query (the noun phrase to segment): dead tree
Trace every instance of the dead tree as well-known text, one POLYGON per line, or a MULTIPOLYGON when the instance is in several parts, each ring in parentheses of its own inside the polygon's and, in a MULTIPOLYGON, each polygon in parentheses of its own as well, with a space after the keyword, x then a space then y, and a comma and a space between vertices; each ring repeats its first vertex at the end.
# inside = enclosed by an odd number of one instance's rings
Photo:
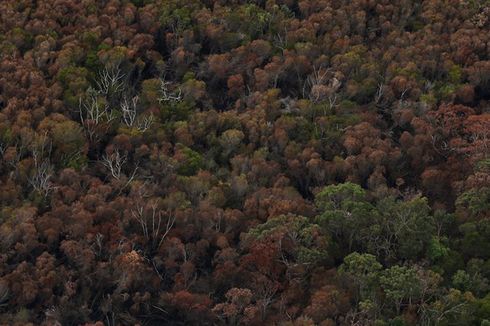
POLYGON ((104 155, 101 162, 107 169, 110 173, 113 178, 119 180, 121 179, 124 174, 123 171, 123 167, 126 165, 127 161, 127 155, 121 155, 119 151, 114 151, 113 153, 104 155))
POLYGON ((175 90, 171 90, 171 83, 167 81, 163 78, 160 78, 160 91, 161 95, 158 99, 159 103, 166 102, 178 102, 182 101, 183 97, 182 96, 182 91, 180 87, 175 90))
POLYGON ((54 188, 54 186, 51 180, 53 175, 53 169, 50 163, 49 158, 43 158, 41 153, 36 150, 32 152, 34 163, 34 169, 32 175, 28 179, 29 184, 33 187, 34 190, 40 194, 45 198, 47 198, 54 188))
POLYGON ((97 92, 106 96, 110 96, 123 91, 125 85, 124 80, 126 76, 123 74, 118 66, 110 68, 105 67, 99 74, 96 84, 97 88, 97 92))
POLYGON ((98 92, 94 88, 89 88, 86 93, 86 99, 79 98, 79 113, 81 124, 90 140, 96 142, 100 139, 100 135, 107 131, 110 125, 110 122, 115 119, 115 114, 110 109, 107 101, 100 101, 98 92))
POLYGON ((139 100, 139 96, 133 96, 130 101, 125 97, 121 104, 121 118, 123 123, 128 127, 135 128, 140 131, 143 132, 149 129, 153 122, 153 114, 143 116, 139 116, 139 106, 138 104, 139 100))
POLYGON ((144 236, 147 240, 153 250, 156 250, 160 247, 175 223, 176 217, 170 210, 163 211, 159 209, 156 202, 153 202, 148 205, 137 204, 136 208, 132 209, 131 213, 133 217, 140 225, 144 236))

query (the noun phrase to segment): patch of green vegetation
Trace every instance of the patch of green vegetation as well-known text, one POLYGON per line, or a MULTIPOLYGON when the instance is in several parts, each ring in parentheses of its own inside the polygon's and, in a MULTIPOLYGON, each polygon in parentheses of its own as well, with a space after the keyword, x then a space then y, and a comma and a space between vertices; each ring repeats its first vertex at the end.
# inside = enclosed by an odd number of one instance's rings
POLYGON ((246 4, 239 7, 235 10, 230 10, 226 18, 226 25, 230 31, 244 35, 247 41, 256 39, 265 33, 266 33, 272 17, 270 13, 254 4, 246 4))
POLYGON ((432 106, 436 104, 437 104, 437 98, 431 93, 427 93, 429 94, 422 94, 420 97, 420 101, 429 105, 432 106))
POLYGON ((17 27, 12 29, 11 34, 11 38, 14 43, 18 46, 19 50, 23 52, 27 50, 32 48, 33 43, 34 39, 31 33, 30 33, 19 27, 17 27))
POLYGON ((9 41, 4 40, 4 41, 0 43, 0 57, 4 57, 11 56, 15 54, 17 50, 17 48, 14 44, 9 41))
POLYGON ((184 100, 182 101, 173 101, 162 104, 160 112, 161 114, 162 121, 180 121, 187 120, 194 108, 194 103, 190 101, 184 100))
POLYGON ((62 162, 62 166, 65 168, 72 168, 77 171, 80 171, 87 166, 88 162, 88 158, 84 155, 83 156, 80 152, 76 152, 78 153, 75 153, 69 157, 64 158, 62 162))
POLYGON ((442 84, 436 89, 437 99, 441 101, 447 100, 449 98, 455 93, 458 88, 456 85, 450 84, 442 84))
POLYGON ((201 3, 197 0, 187 1, 186 6, 182 6, 179 0, 163 0, 159 3, 160 15, 160 22, 164 28, 174 32, 181 32, 192 27, 193 16, 195 11, 201 8, 201 3))
POLYGON ((13 141, 13 137, 11 128, 9 127, 2 126, 2 128, 0 128, 0 142, 5 144, 9 144, 13 141))
POLYGON ((403 76, 414 79, 418 81, 422 81, 423 76, 422 72, 418 69, 416 65, 412 63, 402 68, 397 68, 394 72, 398 75, 403 76))
POLYGON ((94 51, 92 50, 88 52, 86 57, 84 66, 91 71, 95 73, 96 72, 100 71, 102 67, 102 64, 101 64, 96 51, 94 51))
POLYGON ((301 264, 315 264, 328 258, 328 253, 325 245, 327 241, 323 242, 323 246, 318 246, 319 244, 313 235, 321 232, 319 226, 315 224, 307 217, 290 215, 282 215, 268 220, 265 224, 261 224, 250 230, 248 234, 254 238, 260 240, 265 238, 272 237, 276 234, 290 233, 295 235, 295 241, 297 241, 297 249, 292 253, 294 260, 301 264))
POLYGON ((197 152, 185 146, 182 150, 184 156, 184 160, 179 165, 177 171, 179 175, 188 176, 195 175, 200 168, 202 168, 203 163, 203 159, 201 155, 197 152))
POLYGON ((452 65, 448 70, 448 78, 450 83, 455 84, 459 84, 462 80, 462 68, 458 65, 452 65))
POLYGON ((90 72, 84 67, 69 66, 61 69, 58 73, 56 77, 57 80, 60 81, 63 86, 64 90, 63 97, 64 101, 68 106, 73 107, 78 107, 79 98, 85 91, 90 85, 89 80, 90 76, 90 72))

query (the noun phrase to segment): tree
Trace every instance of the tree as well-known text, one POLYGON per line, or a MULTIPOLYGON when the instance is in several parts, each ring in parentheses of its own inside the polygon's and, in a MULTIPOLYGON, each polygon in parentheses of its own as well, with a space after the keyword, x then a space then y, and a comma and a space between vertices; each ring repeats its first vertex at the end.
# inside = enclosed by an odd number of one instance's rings
POLYGON ((404 303, 410 304, 414 301, 418 299, 421 293, 420 282, 417 276, 416 272, 413 268, 396 265, 384 271, 380 277, 380 284, 385 294, 388 301, 395 306, 397 313, 400 313, 401 308, 404 303))
POLYGON ((370 254, 362 254, 355 252, 345 257, 343 263, 340 268, 340 273, 347 275, 353 282, 354 280, 357 290, 357 296, 359 301, 366 300, 376 301, 376 289, 379 281, 380 273, 382 269, 382 265, 377 261, 375 256, 370 254))
POLYGON ((328 240, 324 238, 318 225, 313 224, 307 217, 292 215, 283 215, 269 219, 266 223, 261 224, 250 230, 249 234, 253 237, 260 241, 278 241, 279 248, 282 262, 289 268, 296 264, 303 264, 313 266, 327 260, 328 256, 327 248, 328 244, 328 240))
POLYGON ((52 148, 51 153, 53 162, 62 167, 67 167, 80 168, 87 162, 85 156, 87 151, 86 144, 86 139, 83 134, 83 131, 79 124, 66 118, 60 114, 53 114, 41 121, 38 127, 38 131, 40 134, 44 134, 49 138, 52 148))
POLYGON ((253 294, 250 289, 232 288, 225 295, 227 302, 218 304, 212 309, 214 313, 228 325, 235 325, 244 324, 246 325, 252 323, 258 313, 258 307, 252 301, 253 294))
POLYGON ((235 129, 230 129, 223 132, 223 133, 220 137, 220 143, 224 150, 224 151, 223 155, 226 157, 235 152, 239 150, 239 146, 241 146, 243 141, 245 137, 244 133, 242 131, 235 129))
POLYGON ((320 214, 317 218, 318 223, 329 231, 337 242, 340 250, 349 252, 361 246, 362 236, 362 231, 368 229, 377 219, 377 213, 375 207, 365 200, 366 193, 360 186, 350 183, 347 183, 334 186, 328 186, 318 194, 315 200, 317 206, 320 210, 320 214))
POLYGON ((187 147, 181 147, 175 154, 174 159, 179 162, 178 169, 178 173, 185 176, 195 175, 199 169, 202 165, 202 158, 200 154, 187 147))
MULTIPOLYGON (((433 217, 430 212, 427 199, 418 197, 405 201, 396 201, 392 198, 385 199, 378 202, 378 211, 383 215, 383 220, 382 224, 385 229, 387 241, 395 241, 390 245, 394 246, 392 254, 401 259, 415 259, 424 254, 435 232, 435 222, 433 217)), ((386 252, 387 259, 390 257, 390 252, 386 252)))
POLYGON ((428 323, 434 323, 447 324, 456 323, 460 320, 464 320, 468 322, 472 321, 476 319, 474 314, 475 310, 475 298, 471 293, 467 292, 464 293, 455 289, 450 289, 446 294, 431 304, 429 308, 424 314, 424 316, 428 323))
POLYGON ((326 322, 330 320, 335 320, 346 313, 349 307, 348 302, 349 298, 347 293, 333 286, 328 286, 328 285, 316 290, 315 290, 311 298, 310 304, 304 309, 304 314, 312 318, 314 322, 319 323, 326 322))

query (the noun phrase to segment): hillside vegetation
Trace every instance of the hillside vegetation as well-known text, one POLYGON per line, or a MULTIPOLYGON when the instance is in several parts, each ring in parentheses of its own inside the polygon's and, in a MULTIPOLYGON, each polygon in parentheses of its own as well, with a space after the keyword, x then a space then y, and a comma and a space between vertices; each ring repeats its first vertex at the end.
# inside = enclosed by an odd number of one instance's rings
POLYGON ((0 0, 0 325, 195 325, 368 326, 455 325, 490 326, 490 1, 484 0, 86 0, 0 0))

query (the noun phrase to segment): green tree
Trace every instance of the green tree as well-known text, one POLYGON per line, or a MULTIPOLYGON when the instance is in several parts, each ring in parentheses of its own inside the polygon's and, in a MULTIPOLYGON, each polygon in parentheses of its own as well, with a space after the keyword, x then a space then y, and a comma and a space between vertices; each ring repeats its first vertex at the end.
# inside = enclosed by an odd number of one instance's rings
POLYGON ((428 309, 425 309, 422 314, 422 320, 426 320, 428 325, 439 325, 443 326, 456 325, 462 325, 463 322, 466 325, 479 325, 477 316, 475 314, 478 304, 473 295, 469 292, 462 292, 456 289, 450 289, 447 293, 441 296, 429 305, 428 309))
POLYGON ((435 233, 435 224, 434 219, 430 212, 427 198, 417 197, 407 201, 399 201, 392 198, 387 198, 379 201, 377 207, 382 217, 382 226, 384 230, 385 238, 389 243, 388 246, 392 248, 394 252, 387 252, 388 257, 393 256, 399 259, 416 259, 422 256, 431 242, 435 233))
POLYGON ((381 269, 382 271, 382 265, 377 260, 375 256, 370 254, 362 254, 355 252, 345 257, 343 263, 340 267, 340 273, 348 276, 356 285, 358 292, 358 298, 361 300, 366 300, 375 301, 375 292, 378 285, 381 269))
POLYGON ((405 303, 411 303, 420 297, 422 288, 421 285, 420 280, 415 269, 411 267, 401 266, 395 265, 388 269, 384 270, 380 277, 380 284, 388 302, 394 305, 396 312, 400 313, 402 305, 405 303))
POLYGON ((261 224, 250 230, 249 234, 254 238, 258 240, 275 239, 280 239, 280 248, 283 252, 283 260, 287 265, 291 262, 309 265, 313 265, 321 262, 325 262, 328 257, 328 237, 322 233, 321 229, 307 217, 290 214, 288 215, 283 215, 269 219, 266 223, 261 224))
POLYGON ((182 147, 176 154, 176 159, 178 163, 178 167, 177 170, 178 174, 185 176, 190 176, 196 174, 198 170, 202 167, 203 163, 202 156, 197 152, 187 147, 182 147))
POLYGON ((64 89, 63 98, 66 104, 75 109, 78 106, 80 97, 90 85, 89 80, 89 73, 86 68, 80 67, 69 66, 62 69, 60 69, 56 77, 57 80, 60 81, 64 89))
POLYGON ((458 198, 456 202, 457 208, 460 211, 469 212, 471 218, 475 218, 477 219, 487 217, 490 215, 490 187, 482 187, 479 189, 472 189, 461 194, 458 198))
POLYGON ((315 202, 322 212, 317 218, 318 224, 327 229, 336 241, 340 248, 346 248, 347 252, 351 252, 355 248, 363 248, 362 239, 363 230, 367 229, 376 221, 377 215, 375 207, 365 199, 366 195, 364 190, 358 185, 351 183, 344 184, 334 185, 327 187, 317 195, 315 202))

